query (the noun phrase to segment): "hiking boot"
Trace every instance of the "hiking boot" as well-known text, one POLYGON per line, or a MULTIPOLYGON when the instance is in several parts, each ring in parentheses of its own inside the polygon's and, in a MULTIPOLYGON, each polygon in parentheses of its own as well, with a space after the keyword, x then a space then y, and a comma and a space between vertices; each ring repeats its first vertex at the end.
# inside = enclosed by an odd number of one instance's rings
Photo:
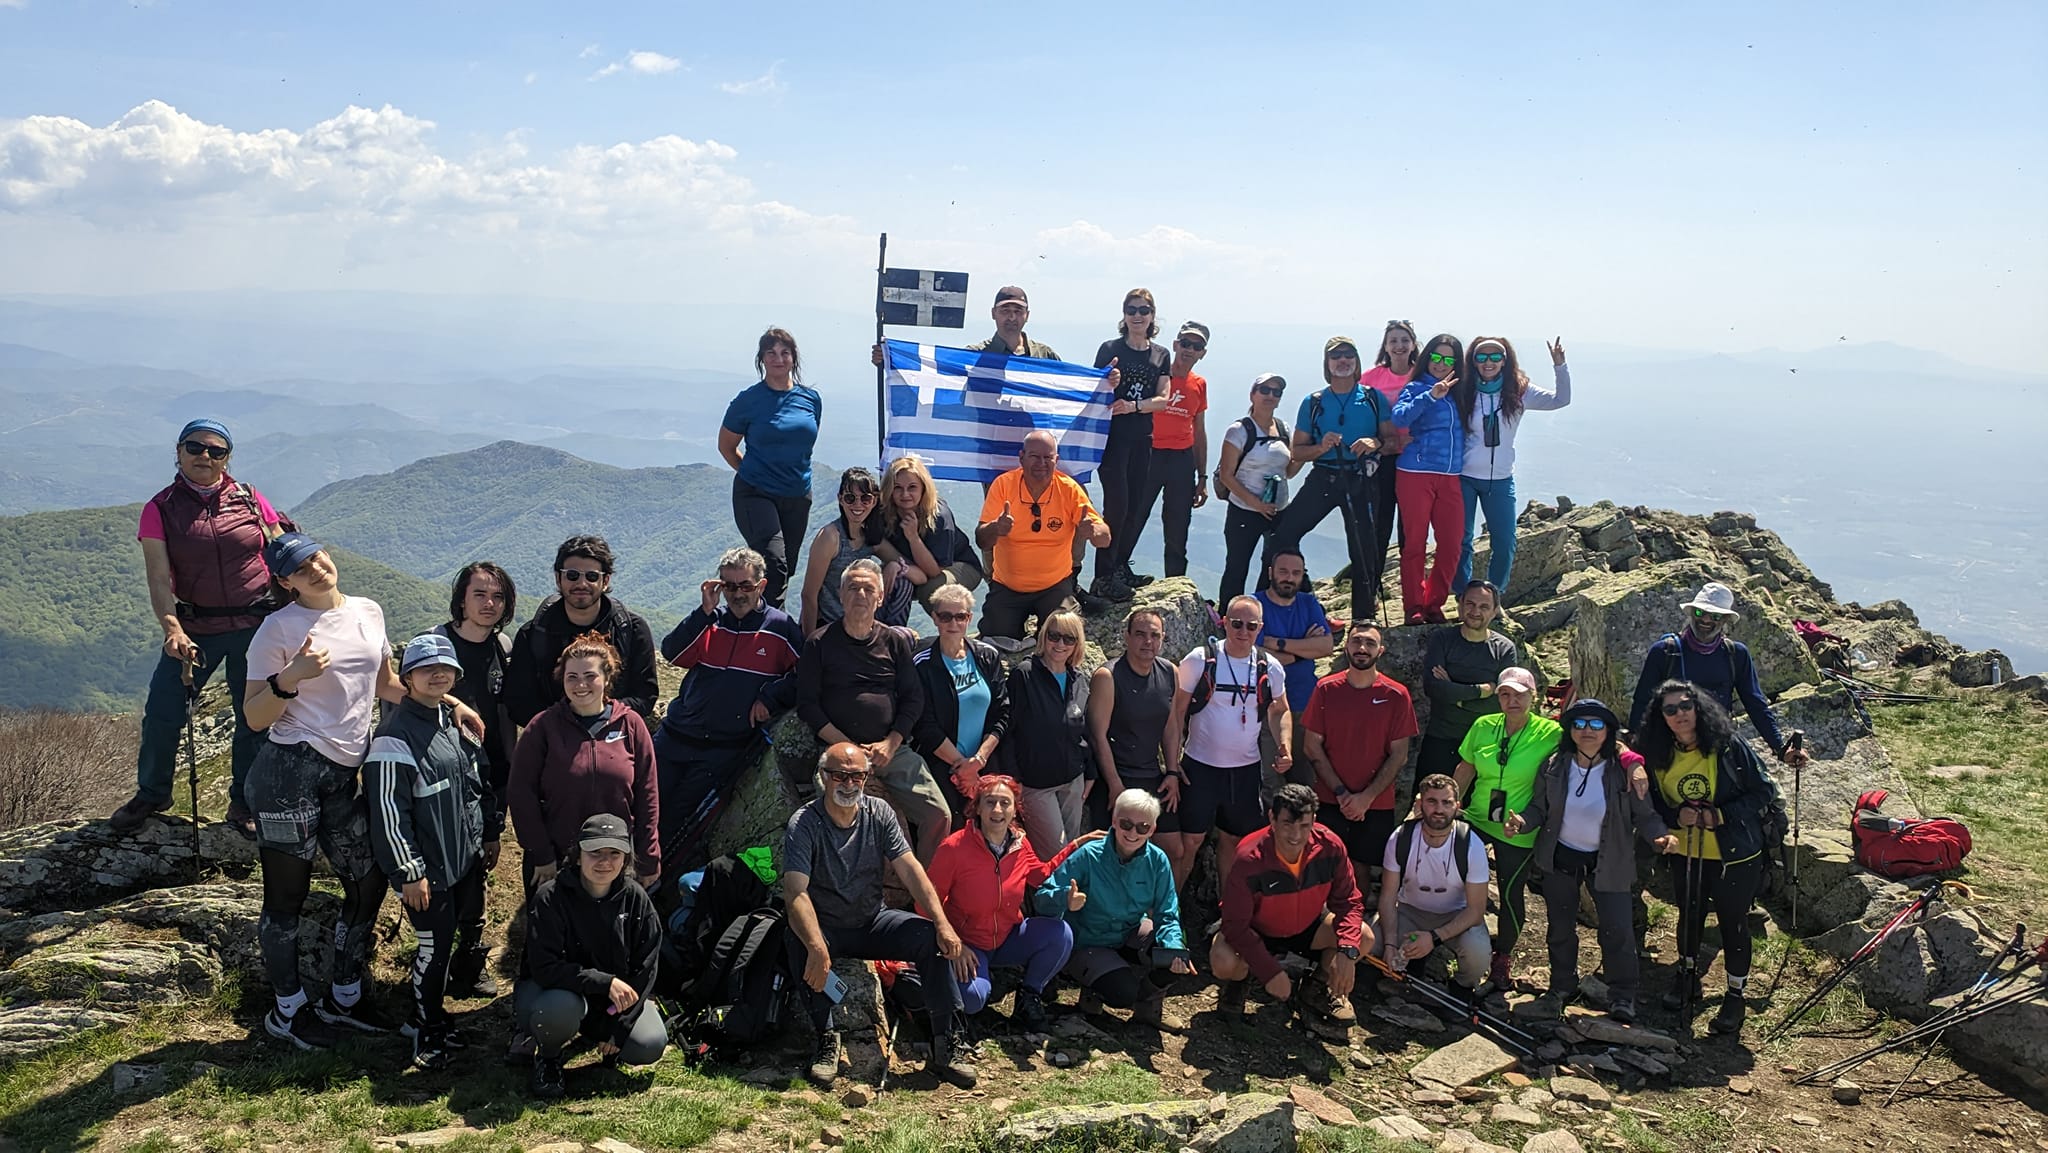
POLYGON ((1228 1016, 1242 1015, 1246 1007, 1248 987, 1247 980, 1219 981, 1217 996, 1217 1010, 1228 1016))
POLYGON ((1746 1003, 1742 992, 1730 990, 1724 994, 1721 1006, 1709 1023, 1709 1033, 1716 1035, 1736 1035, 1740 1033, 1746 1013, 1746 1003))
POLYGON ((1004 654, 1014 654, 1026 651, 1033 647, 1033 641, 1022 638, 1000 636, 982 633, 979 639, 1004 654))
POLYGON ((1528 1004, 1526 1012, 1532 1017, 1545 1020, 1556 1019, 1562 1016, 1565 1009, 1577 996, 1577 990, 1550 989, 1540 995, 1528 1004))
POLYGON ((1083 615, 1100 615, 1113 607, 1113 602, 1094 594, 1086 587, 1077 585, 1074 594, 1077 607, 1083 615))
POLYGON ((230 804, 223 820, 232 827, 235 832, 246 840, 253 842, 257 839, 257 825, 254 813, 238 798, 230 804))
POLYGON ((1660 998, 1660 1003, 1664 1009, 1675 1012, 1680 1010, 1688 1003, 1696 1005, 1703 999, 1703 983, 1697 972, 1689 967, 1682 969, 1672 987, 1660 998))
POLYGON ((156 799, 137 794, 114 811, 108 819, 109 826, 117 833, 126 834, 135 831, 152 815, 167 810, 171 803, 171 798, 156 799))
POLYGON ((367 992, 352 1006, 344 1007, 335 1002, 330 992, 314 1003, 313 1008, 319 1019, 331 1026, 343 1026, 368 1033, 389 1033, 399 1030, 401 1023, 387 1016, 377 1008, 367 992))
POLYGON ((1077 1012, 1085 1016, 1102 1014, 1104 1007, 1101 997, 1092 989, 1084 988, 1081 993, 1077 1005, 1077 1012))
POLYGON ((841 1034, 838 1030, 827 1029, 820 1032, 806 1073, 807 1078, 814 1084, 822 1088, 830 1088, 838 1074, 843 1047, 841 1034))
POLYGON ((932 1055, 926 1070, 961 1089, 974 1089, 978 1080, 978 1071, 974 1063, 976 1050, 962 1025, 955 1023, 949 1031, 932 1039, 932 1055))
POLYGON ((1124 585, 1133 590, 1145 587, 1155 582, 1156 578, 1149 575, 1137 573, 1127 563, 1121 566, 1118 575, 1124 585))
POLYGON ((264 1018, 263 1025, 266 1033, 273 1037, 287 1042, 301 1051, 317 1051, 331 1049, 339 1039, 314 1016, 302 1010, 286 1017, 273 1006, 264 1018))
POLYGON ((1629 999, 1624 998, 1614 1000, 1608 1008, 1607 1015, 1610 1019, 1624 1025, 1633 1025, 1636 1020, 1636 1010, 1634 1002, 1629 999))
POLYGON ((462 1000, 493 999, 499 994, 499 984, 488 970, 488 950, 479 948, 459 954, 451 966, 446 988, 447 996, 462 1000))
POLYGON ((533 1067, 530 1087, 533 1095, 541 1099, 554 1100, 564 1096, 566 1089, 562 1064, 559 1056, 550 1056, 536 1052, 533 1058, 533 1067))
POLYGON ((1357 1022, 1357 1014, 1348 997, 1339 997, 1334 995, 1325 981, 1318 979, 1303 983, 1301 994, 1303 1004, 1310 1010, 1340 1024, 1347 1025, 1357 1022))
POLYGON ((1120 602, 1132 600, 1135 592, 1114 575, 1104 575, 1096 578, 1090 588, 1094 596, 1109 602, 1120 602))
POLYGON ((1163 1004, 1166 994, 1162 988, 1145 992, 1133 1006, 1130 1020, 1133 1024, 1146 1025, 1157 1027, 1163 1024, 1163 1004))
POLYGON ((515 1065, 530 1060, 537 1052, 537 1044, 530 1034, 519 1032, 514 1034, 507 1046, 505 1057, 506 1063, 515 1065))
POLYGON ((1021 986, 1016 992, 1014 1019, 1019 1026, 1028 1032, 1044 1032, 1049 1024, 1049 1013, 1043 993, 1021 986))
POLYGON ((411 1061, 414 1067, 426 1071, 432 1071, 446 1068, 452 1061, 452 1051, 437 1031, 423 1030, 415 1036, 411 1061))

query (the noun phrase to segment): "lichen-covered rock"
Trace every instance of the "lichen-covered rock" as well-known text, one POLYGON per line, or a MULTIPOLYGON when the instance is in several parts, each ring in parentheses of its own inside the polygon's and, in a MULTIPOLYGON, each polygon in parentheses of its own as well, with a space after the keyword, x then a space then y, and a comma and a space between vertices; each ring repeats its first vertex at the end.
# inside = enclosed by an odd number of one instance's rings
POLYGON ((246 875, 256 864, 255 846, 221 822, 202 823, 198 837, 199 867, 195 869, 193 829, 188 820, 165 815, 151 818, 129 835, 117 833, 104 821, 61 821, 25 826, 0 833, 0 909, 33 912, 90 906, 144 889, 196 881, 198 873, 210 875, 224 869, 246 875))
MULTIPOLYGON (((1572 619, 1571 669, 1576 691, 1625 706, 1630 700, 1643 659, 1653 641, 1684 626, 1680 608, 1706 581, 1727 578, 1694 564, 1676 564, 1611 575, 1578 592, 1572 619)), ((1729 634, 1749 647, 1766 695, 1777 695, 1795 684, 1817 682, 1821 676, 1807 648, 1774 606, 1755 597, 1744 597, 1738 605, 1741 614, 1729 634)))
POLYGON ((1960 653, 1949 661, 1948 671, 1951 681, 1959 687, 1984 687, 1998 685, 2013 679, 2014 670, 2009 658, 1999 649, 1960 653))
POLYGON ((129 1014, 69 1004, 34 1005, 0 1009, 0 1060, 9 1061, 24 1059, 95 1029, 129 1025, 133 1019, 129 1014))
POLYGON ((224 974, 220 961, 207 946, 181 940, 117 940, 96 945, 58 946, 29 953, 0 974, 0 999, 9 1002, 70 1000, 119 1009, 151 1004, 174 1004, 210 998, 223 984, 224 974))

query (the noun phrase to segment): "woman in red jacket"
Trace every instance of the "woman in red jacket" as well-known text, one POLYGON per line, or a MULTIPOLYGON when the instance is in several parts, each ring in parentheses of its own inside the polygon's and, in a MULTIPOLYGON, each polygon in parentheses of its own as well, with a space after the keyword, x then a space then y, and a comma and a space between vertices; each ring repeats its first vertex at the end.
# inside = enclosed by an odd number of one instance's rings
POLYGON ((516 744, 508 788, 511 816, 528 875, 527 893, 554 876, 563 861, 573 856, 583 822, 595 814, 624 814, 632 829, 639 880, 651 892, 657 883, 660 869, 659 818, 656 769, 651 736, 640 716, 621 702, 610 699, 609 688, 623 665, 618 652, 603 635, 593 632, 578 637, 561 653, 555 673, 566 695, 527 725, 516 744))
MULTIPOLYGON (((987 1004, 992 966, 1022 966, 1025 982, 1017 994, 1015 1020, 1029 1030, 1041 1029, 1048 1018, 1043 993, 1068 959, 1072 946, 1072 932, 1062 919, 1024 915, 1029 894, 1049 876, 1052 868, 1037 856, 1019 824, 1017 804, 1022 788, 1011 776, 991 775, 979 778, 971 822, 942 841, 927 872, 946 915, 968 948, 953 963, 966 1014, 977 1013, 987 1004)), ((1079 909, 1087 898, 1077 890, 1069 895, 1070 908, 1079 909)))

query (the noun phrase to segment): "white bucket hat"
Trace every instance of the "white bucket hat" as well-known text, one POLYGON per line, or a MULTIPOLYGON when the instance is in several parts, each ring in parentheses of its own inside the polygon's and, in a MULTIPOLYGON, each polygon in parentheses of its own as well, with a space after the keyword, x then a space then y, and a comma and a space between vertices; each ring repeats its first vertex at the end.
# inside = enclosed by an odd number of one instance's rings
POLYGON ((1735 610, 1735 595, 1729 587, 1719 582, 1709 582, 1702 586, 1699 592, 1691 601, 1680 606, 1684 609, 1697 609, 1720 615, 1731 617, 1739 616, 1735 610))

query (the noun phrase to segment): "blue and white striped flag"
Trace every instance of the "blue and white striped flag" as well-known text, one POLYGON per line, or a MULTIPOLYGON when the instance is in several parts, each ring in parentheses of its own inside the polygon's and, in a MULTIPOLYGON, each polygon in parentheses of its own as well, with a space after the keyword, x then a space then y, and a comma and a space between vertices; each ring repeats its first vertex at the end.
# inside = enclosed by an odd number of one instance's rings
POLYGON ((1085 483, 1102 459, 1110 422, 1108 408, 1113 399, 1105 384, 1108 371, 1059 361, 1015 356, 999 351, 978 352, 891 340, 887 341, 887 424, 884 455, 887 461, 912 454, 923 460, 937 479, 987 482, 1018 466, 1018 450, 1027 433, 1044 429, 1060 442, 1060 471, 1085 483))

